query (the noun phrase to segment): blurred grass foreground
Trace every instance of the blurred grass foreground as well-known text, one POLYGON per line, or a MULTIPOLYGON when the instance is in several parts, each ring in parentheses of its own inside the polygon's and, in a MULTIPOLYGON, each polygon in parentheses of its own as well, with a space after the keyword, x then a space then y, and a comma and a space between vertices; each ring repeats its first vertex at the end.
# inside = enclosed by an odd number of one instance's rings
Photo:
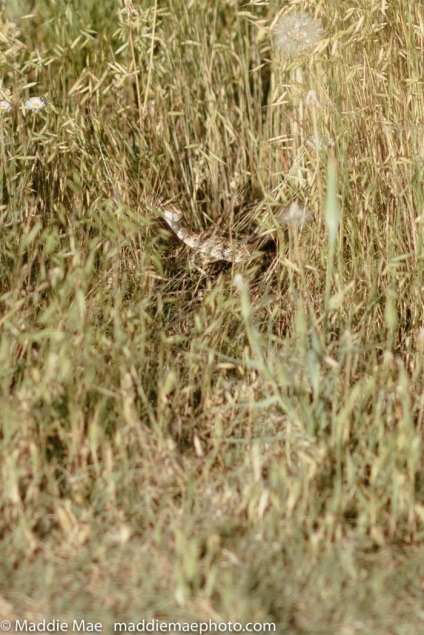
POLYGON ((424 363, 424 8, 422 2, 373 0, 301 0, 285 3, 227 0, 36 0, 0 1, 0 244, 0 617, 4 619, 125 620, 272 622, 283 635, 332 634, 412 635, 424 632, 424 478, 423 473, 424 363), (197 235, 245 242, 257 228, 270 233, 272 243, 240 263, 209 262, 175 236, 160 216, 160 200, 180 205, 186 227, 197 235), (273 211, 292 202, 312 215, 309 224, 275 225, 273 211))

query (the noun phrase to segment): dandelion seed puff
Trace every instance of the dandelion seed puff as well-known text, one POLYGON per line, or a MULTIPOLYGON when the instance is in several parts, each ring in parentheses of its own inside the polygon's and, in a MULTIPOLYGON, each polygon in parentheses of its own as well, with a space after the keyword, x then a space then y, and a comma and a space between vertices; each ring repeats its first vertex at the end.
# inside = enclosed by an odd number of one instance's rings
POLYGON ((0 112, 6 112, 12 109, 12 103, 6 100, 0 100, 0 112))
POLYGON ((308 107, 312 108, 316 108, 320 107, 320 104, 316 93, 314 90, 310 90, 305 97, 305 105, 308 107))
POLYGON ((332 148, 335 144, 333 138, 319 138, 315 136, 311 136, 306 142, 306 145, 313 150, 318 151, 322 150, 326 148, 332 148))
POLYGON ((25 101, 24 105, 27 110, 35 111, 39 111, 43 109, 46 105, 45 101, 42 98, 38 97, 32 97, 25 101))
POLYGON ((288 58, 293 58, 313 49, 323 36, 323 29, 320 21, 314 18, 305 12, 300 11, 291 13, 280 18, 275 25, 273 31, 276 46, 280 49, 283 55, 288 58))
POLYGON ((280 224, 283 226, 301 226, 305 224, 312 219, 312 215, 311 211, 306 208, 300 203, 298 201, 294 201, 286 207, 276 215, 280 224))
POLYGON ((245 289, 246 285, 246 284, 245 280, 241 274, 238 273, 234 276, 233 281, 233 286, 240 292, 245 289))

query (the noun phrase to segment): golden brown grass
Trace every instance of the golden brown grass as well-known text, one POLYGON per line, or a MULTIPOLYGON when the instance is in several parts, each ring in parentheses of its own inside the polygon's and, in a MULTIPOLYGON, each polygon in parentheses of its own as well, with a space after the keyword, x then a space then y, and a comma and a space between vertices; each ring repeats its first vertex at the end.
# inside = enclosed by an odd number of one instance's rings
POLYGON ((301 1, 294 7, 320 18, 326 35, 313 54, 286 61, 274 48, 269 30, 278 10, 273 3, 199 2, 134 2, 132 12, 112 1, 22 2, 0 9, 2 91, 16 108, 0 115, 2 177, 0 239, 0 507, 0 617, 15 617, 137 621, 141 619, 275 622, 282 633, 407 634, 422 632, 424 488, 422 450, 423 416, 423 239, 424 14, 419 2, 356 1, 347 8, 335 0, 301 1), (259 199, 268 210, 297 197, 314 211, 314 223, 300 232, 280 230, 277 252, 236 267, 202 263, 172 236, 149 202, 160 195, 179 201, 193 230, 235 236, 250 224, 259 199), (30 95, 44 96, 49 107, 36 114, 18 107, 30 95), (338 206, 342 214, 332 247, 328 229, 338 206), (308 107, 303 101, 314 89, 321 107, 308 107))

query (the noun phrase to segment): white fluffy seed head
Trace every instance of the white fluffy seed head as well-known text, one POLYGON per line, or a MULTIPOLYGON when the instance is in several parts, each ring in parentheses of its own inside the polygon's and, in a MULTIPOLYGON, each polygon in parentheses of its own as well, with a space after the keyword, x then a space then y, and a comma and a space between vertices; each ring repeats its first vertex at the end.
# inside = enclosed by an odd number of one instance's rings
POLYGON ((316 93, 314 90, 309 90, 305 97, 305 104, 307 107, 314 108, 319 108, 320 104, 316 93))
POLYGON ((286 58, 293 58, 301 55, 313 49, 322 37, 323 33, 323 29, 320 20, 314 18, 308 14, 302 11, 290 13, 281 17, 276 23, 273 29, 274 38, 276 46, 286 58))
POLYGON ((296 226, 300 227, 304 225, 309 222, 312 218, 312 212, 306 208, 303 204, 295 200, 277 215, 280 225, 285 226, 296 226))

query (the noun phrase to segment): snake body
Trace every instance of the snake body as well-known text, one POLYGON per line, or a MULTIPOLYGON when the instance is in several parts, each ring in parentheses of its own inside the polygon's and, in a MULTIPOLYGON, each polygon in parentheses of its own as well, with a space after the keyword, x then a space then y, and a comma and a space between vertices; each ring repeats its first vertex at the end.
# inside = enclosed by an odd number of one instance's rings
MULTIPOLYGON (((162 203, 157 206, 164 220, 177 237, 190 248, 202 254, 203 257, 210 261, 226 261, 236 264, 248 260, 254 252, 264 247, 272 238, 265 228, 260 225, 256 227, 248 241, 233 240, 231 241, 220 236, 205 236, 195 232, 188 228, 183 219, 183 212, 177 205, 169 203, 162 203)), ((302 225, 310 219, 311 213, 297 200, 287 206, 278 210, 274 217, 280 227, 295 225, 302 225)))

